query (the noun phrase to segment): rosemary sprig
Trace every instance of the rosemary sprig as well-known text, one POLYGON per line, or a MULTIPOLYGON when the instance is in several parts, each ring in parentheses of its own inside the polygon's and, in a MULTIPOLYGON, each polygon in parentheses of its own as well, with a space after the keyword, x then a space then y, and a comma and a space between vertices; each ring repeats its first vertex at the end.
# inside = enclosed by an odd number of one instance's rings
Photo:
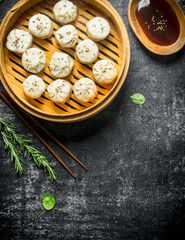
POLYGON ((57 175, 52 168, 52 166, 48 161, 45 156, 42 155, 41 152, 34 148, 33 146, 25 145, 25 153, 28 153, 26 154, 31 155, 34 161, 36 166, 40 167, 44 167, 46 173, 46 169, 47 170, 50 176, 50 178, 53 182, 53 180, 57 180, 57 175))
POLYGON ((10 156, 11 156, 11 161, 15 161, 15 167, 17 174, 18 172, 20 176, 21 175, 24 173, 24 170, 21 164, 22 161, 25 165, 26 164, 20 157, 21 154, 20 153, 15 145, 9 137, 5 132, 2 132, 2 134, 3 140, 10 156))
POLYGON ((45 172, 48 171, 51 181, 56 180, 57 180, 57 175, 55 171, 53 170, 53 166, 49 163, 46 157, 39 151, 35 148, 36 147, 31 146, 31 141, 29 140, 24 139, 24 136, 18 131, 17 127, 5 119, 0 117, 0 130, 2 126, 3 125, 5 132, 3 133, 2 134, 5 145, 8 150, 10 154, 12 162, 14 159, 15 161, 15 166, 16 170, 20 175, 24 173, 24 169, 20 167, 22 167, 21 162, 25 162, 20 158, 20 151, 18 150, 18 146, 23 153, 26 158, 27 155, 32 157, 36 166, 44 168, 45 172))

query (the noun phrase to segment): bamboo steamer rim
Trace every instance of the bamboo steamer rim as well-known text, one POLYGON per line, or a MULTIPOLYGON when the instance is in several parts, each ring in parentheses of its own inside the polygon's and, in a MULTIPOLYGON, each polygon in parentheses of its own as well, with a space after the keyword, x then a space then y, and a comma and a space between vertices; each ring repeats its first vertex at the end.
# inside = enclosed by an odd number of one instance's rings
POLYGON ((17 19, 22 15, 21 8, 23 6, 26 4, 29 4, 28 9, 44 0, 21 0, 8 12, 1 25, 0 39, 1 49, 0 56, 1 60, 0 67, 1 72, 0 73, 2 82, 6 90, 13 100, 23 109, 31 114, 43 119, 51 121, 60 122, 75 122, 86 119, 98 113, 110 104, 113 100, 121 88, 121 87, 124 82, 129 68, 130 58, 130 46, 127 32, 124 24, 121 18, 117 12, 111 4, 107 0, 103 0, 87 1, 90 2, 95 2, 103 8, 107 8, 111 14, 111 19, 117 28, 119 34, 121 39, 122 44, 124 43, 123 47, 122 58, 126 57, 125 61, 122 64, 122 68, 118 78, 114 85, 107 95, 101 100, 97 103, 92 106, 78 112, 74 113, 69 113, 64 115, 56 114, 46 113, 28 103, 23 99, 19 99, 9 86, 11 84, 6 76, 5 62, 4 57, 4 50, 3 43, 5 39, 7 28, 7 23, 15 14, 17 19))

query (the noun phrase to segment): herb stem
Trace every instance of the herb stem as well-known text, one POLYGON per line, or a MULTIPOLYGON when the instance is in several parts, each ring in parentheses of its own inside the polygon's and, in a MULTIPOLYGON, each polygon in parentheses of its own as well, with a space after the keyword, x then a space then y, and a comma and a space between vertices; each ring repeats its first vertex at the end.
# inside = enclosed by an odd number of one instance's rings
POLYGON ((4 142, 7 150, 8 150, 8 152, 11 157, 11 161, 15 161, 15 165, 16 173, 20 173, 18 174, 21 175, 25 173, 25 172, 21 164, 21 162, 25 164, 26 164, 21 158, 20 156, 21 154, 18 150, 16 146, 12 141, 10 137, 4 132, 1 132, 3 139, 4 142))
POLYGON ((24 136, 18 131, 17 127, 5 119, 1 117, 0 118, 0 129, 1 129, 3 125, 5 132, 2 132, 3 140, 8 151, 11 157, 11 161, 15 160, 15 165, 16 173, 17 171, 20 175, 24 173, 24 170, 21 164, 21 162, 25 164, 26 164, 20 157, 21 153, 20 150, 24 153, 24 157, 29 156, 31 156, 34 161, 35 165, 40 168, 40 167, 44 167, 45 172, 48 171, 51 181, 57 180, 57 175, 55 171, 53 170, 53 166, 49 163, 46 157, 39 151, 34 147, 30 145, 32 141, 24 139, 24 136))

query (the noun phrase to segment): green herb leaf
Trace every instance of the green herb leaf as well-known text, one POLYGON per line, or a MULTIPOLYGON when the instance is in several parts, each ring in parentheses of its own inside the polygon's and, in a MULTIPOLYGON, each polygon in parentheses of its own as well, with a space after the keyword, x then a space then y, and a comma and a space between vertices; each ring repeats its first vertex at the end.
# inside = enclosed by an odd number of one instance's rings
POLYGON ((49 163, 46 157, 39 151, 34 147, 30 145, 31 141, 29 140, 24 139, 24 137, 19 131, 16 126, 15 126, 4 118, 0 117, 0 127, 4 127, 5 132, 2 133, 3 138, 5 145, 6 149, 7 148, 13 162, 14 159, 15 163, 15 168, 17 173, 18 172, 20 175, 24 173, 24 170, 21 165, 21 162, 26 163, 20 158, 21 152, 22 150, 24 157, 29 156, 31 156, 34 161, 36 166, 39 167, 43 167, 45 171, 47 170, 49 174, 51 181, 56 180, 57 180, 57 175, 55 171, 53 170, 53 166, 49 163))
POLYGON ((130 97, 135 104, 137 104, 141 105, 145 103, 145 97, 141 94, 137 93, 135 94, 130 97))
POLYGON ((35 165, 39 167, 43 167, 45 171, 47 170, 50 176, 51 181, 56 180, 57 180, 57 175, 53 169, 53 167, 48 161, 46 157, 42 155, 42 153, 32 146, 28 145, 23 146, 24 148, 25 154, 27 154, 33 158, 35 165))
POLYGON ((21 154, 14 143, 13 143, 8 135, 4 132, 0 133, 2 134, 4 143, 5 143, 5 147, 7 148, 8 152, 9 153, 11 157, 11 161, 14 161, 15 162, 15 166, 16 172, 20 175, 24 174, 24 170, 21 164, 21 162, 25 164, 26 164, 21 158, 20 156, 21 154))
POLYGON ((54 208, 55 204, 55 200, 53 196, 49 194, 44 194, 43 199, 43 206, 46 210, 50 210, 54 208))

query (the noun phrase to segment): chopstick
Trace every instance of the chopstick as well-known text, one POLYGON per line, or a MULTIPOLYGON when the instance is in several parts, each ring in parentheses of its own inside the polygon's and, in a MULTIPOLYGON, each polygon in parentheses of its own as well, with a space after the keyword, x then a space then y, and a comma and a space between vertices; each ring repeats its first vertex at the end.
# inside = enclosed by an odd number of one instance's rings
MULTIPOLYGON (((73 155, 59 140, 48 130, 34 117, 29 114, 29 116, 26 112, 26 114, 30 119, 32 121, 41 129, 54 141, 69 155, 79 164, 87 171, 89 170, 73 155)), ((5 93, 8 99, 9 97, 8 95, 7 92, 3 91, 4 95, 5 93)))
POLYGON ((72 176, 75 180, 76 178, 76 177, 67 166, 60 158, 55 152, 45 141, 33 127, 29 124, 19 112, 13 105, 7 96, 8 95, 1 91, 0 92, 0 96, 7 104, 15 113, 26 126, 32 131, 35 135, 43 144, 53 155, 63 166, 72 176))

